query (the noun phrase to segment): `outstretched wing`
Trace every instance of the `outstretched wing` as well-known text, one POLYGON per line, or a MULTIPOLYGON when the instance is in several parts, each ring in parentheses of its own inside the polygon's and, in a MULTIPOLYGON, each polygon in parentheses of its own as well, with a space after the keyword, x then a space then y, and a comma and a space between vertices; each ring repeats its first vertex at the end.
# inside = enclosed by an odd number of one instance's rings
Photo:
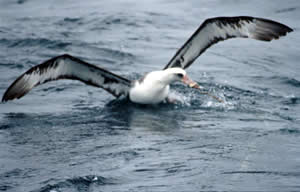
POLYGON ((20 98, 30 91, 34 87, 38 85, 43 84, 47 82, 61 79, 65 79, 78 80, 92 86, 99 87, 104 89, 118 98, 121 95, 127 95, 132 82, 124 78, 116 75, 108 71, 95 66, 81 60, 72 56, 66 54, 64 55, 58 56, 47 61, 30 69, 15 80, 6 91, 2 99, 3 102, 15 99, 20 98))
POLYGON ((212 18, 205 20, 202 24, 197 30, 188 40, 177 52, 174 56, 165 67, 164 69, 174 67, 180 67, 185 69, 191 65, 197 57, 198 57, 208 48, 214 44, 220 41, 232 38, 240 37, 245 38, 250 38, 258 40, 266 41, 270 41, 278 38, 285 35, 289 32, 292 32, 293 30, 287 26, 280 23, 274 21, 261 18, 257 18, 245 16, 238 17, 220 17, 212 18))

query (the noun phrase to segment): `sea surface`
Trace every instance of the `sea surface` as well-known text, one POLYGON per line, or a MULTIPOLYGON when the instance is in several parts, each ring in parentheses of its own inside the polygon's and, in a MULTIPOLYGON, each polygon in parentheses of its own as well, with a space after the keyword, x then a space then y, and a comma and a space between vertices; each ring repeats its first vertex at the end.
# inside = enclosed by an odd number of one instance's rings
POLYGON ((135 79, 150 71, 162 69, 179 48, 207 17, 248 15, 267 18, 281 22, 293 28, 294 32, 276 41, 263 42, 247 39, 234 39, 222 42, 208 49, 187 71, 189 76, 211 93, 223 99, 225 103, 220 103, 212 98, 190 89, 179 83, 172 85, 172 95, 180 101, 175 104, 163 104, 151 106, 140 106, 124 100, 117 100, 104 90, 85 85, 80 82, 66 80, 51 82, 35 88, 22 99, 0 104, 0 191, 19 192, 69 192, 86 191, 90 192, 109 191, 119 192, 132 191, 140 192, 153 191, 165 192, 198 191, 300 191, 300 33, 300 1, 296 0, 225 0, 150 0, 95 0, 83 1, 61 0, 0 0, 0 93, 1 97, 10 84, 20 75, 31 67, 60 54, 68 53, 130 79, 135 79))

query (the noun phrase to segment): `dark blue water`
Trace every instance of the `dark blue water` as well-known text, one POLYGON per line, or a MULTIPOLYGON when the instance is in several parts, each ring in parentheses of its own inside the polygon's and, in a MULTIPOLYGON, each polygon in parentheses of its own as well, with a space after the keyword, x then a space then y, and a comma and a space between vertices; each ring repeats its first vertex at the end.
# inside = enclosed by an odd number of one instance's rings
POLYGON ((296 0, 243 1, 239 0, 188 1, 170 0, 138 1, 126 0, 81 1, 61 0, 40 1, 35 0, 0 0, 0 92, 1 96, 14 79, 31 67, 57 55, 68 53, 100 66, 131 79, 138 78, 146 72, 163 68, 176 51, 206 18, 218 16, 248 15, 269 18, 286 24, 293 28, 294 32, 279 40, 268 43, 245 39, 234 39, 213 46, 188 69, 189 75, 206 89, 225 100, 224 105, 181 84, 172 85, 173 93, 181 102, 177 104, 164 104, 156 106, 139 106, 123 100, 117 101, 105 91, 71 81, 52 82, 36 88, 22 99, 0 104, 0 191, 32 191, 36 192, 87 191, 213 191, 217 190, 236 191, 300 191, 300 77, 299 52, 300 2, 296 0))

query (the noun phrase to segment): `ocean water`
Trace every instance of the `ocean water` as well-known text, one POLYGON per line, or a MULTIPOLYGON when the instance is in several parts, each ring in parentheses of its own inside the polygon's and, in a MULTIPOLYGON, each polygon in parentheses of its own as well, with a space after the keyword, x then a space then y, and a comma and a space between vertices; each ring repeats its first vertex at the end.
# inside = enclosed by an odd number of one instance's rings
POLYGON ((124 100, 116 100, 105 91, 76 82, 66 80, 49 83, 35 88, 22 99, 0 104, 0 191, 31 191, 35 192, 92 191, 230 191, 300 191, 300 64, 300 33, 300 1, 294 0, 255 0, 251 1, 235 0, 193 0, 189 1, 169 0, 136 1, 130 0, 92 0, 88 1, 54 0, 45 1, 33 0, 0 0, 0 95, 2 96, 9 85, 21 74, 31 67, 60 54, 67 53, 131 79, 136 79, 147 72, 163 68, 176 51, 207 17, 247 15, 272 19, 283 23, 293 28, 294 32, 279 40, 268 43, 247 39, 233 39, 217 44, 206 51, 187 71, 189 76, 213 94, 226 101, 222 104, 205 95, 179 84, 172 85, 172 94, 181 101, 176 104, 164 104, 152 106, 139 106, 124 100))

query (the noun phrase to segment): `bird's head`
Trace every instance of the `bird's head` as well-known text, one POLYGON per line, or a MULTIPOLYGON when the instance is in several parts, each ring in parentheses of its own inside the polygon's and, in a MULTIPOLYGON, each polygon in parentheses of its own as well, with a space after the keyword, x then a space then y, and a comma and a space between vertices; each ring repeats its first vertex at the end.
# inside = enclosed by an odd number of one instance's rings
POLYGON ((183 83, 188 85, 190 87, 195 88, 199 88, 199 85, 188 77, 185 70, 181 68, 168 68, 164 70, 165 75, 164 76, 164 81, 168 84, 170 84, 174 82, 179 81, 183 82, 183 83))

